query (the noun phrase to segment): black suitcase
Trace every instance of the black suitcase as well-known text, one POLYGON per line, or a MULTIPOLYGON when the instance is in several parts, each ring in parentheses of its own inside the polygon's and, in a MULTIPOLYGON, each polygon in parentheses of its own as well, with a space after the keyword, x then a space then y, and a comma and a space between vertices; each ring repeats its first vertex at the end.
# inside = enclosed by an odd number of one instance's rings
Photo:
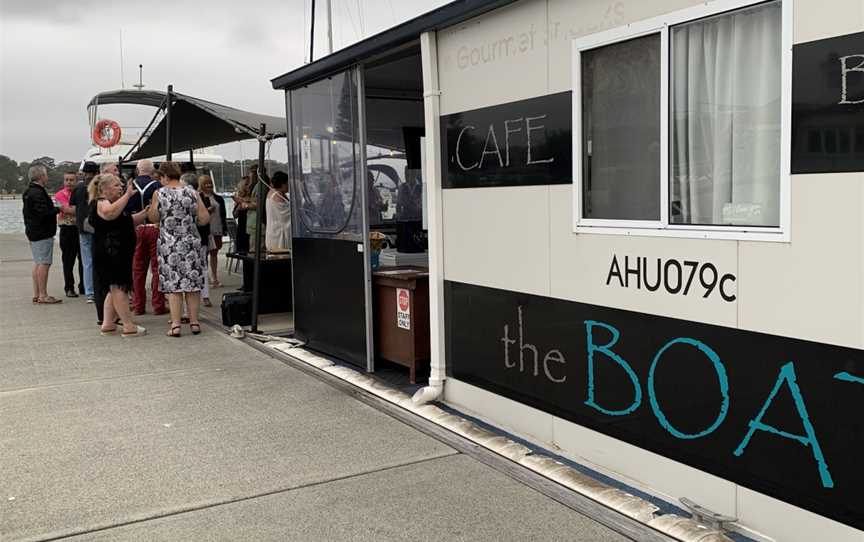
POLYGON ((222 316, 222 324, 227 327, 235 325, 247 326, 251 325, 252 303, 252 294, 244 292, 232 292, 223 294, 221 306, 222 316))

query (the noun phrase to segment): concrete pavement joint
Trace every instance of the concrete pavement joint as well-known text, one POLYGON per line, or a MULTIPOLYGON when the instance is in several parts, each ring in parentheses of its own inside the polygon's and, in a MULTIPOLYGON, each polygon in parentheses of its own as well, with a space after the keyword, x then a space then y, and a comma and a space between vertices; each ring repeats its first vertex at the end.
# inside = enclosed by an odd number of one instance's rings
POLYGON ((197 369, 179 369, 141 373, 126 374, 107 377, 86 379, 72 380, 66 382, 18 388, 0 389, 0 395, 36 391, 97 382, 112 381, 116 381, 133 378, 174 374, 187 374, 191 375, 212 372, 226 371, 226 367, 214 368, 201 368, 197 369))
POLYGON ((455 452, 450 454, 417 460, 352 474, 299 485, 292 487, 273 490, 192 507, 188 507, 165 513, 159 513, 136 519, 126 521, 49 537, 36 539, 37 542, 51 542, 110 530, 147 522, 220 507, 300 490, 326 485, 330 483, 349 480, 388 471, 453 457, 459 453, 455 452))
MULTIPOLYGON (((325 382, 376 409, 484 464, 522 483, 532 489, 628 538, 642 542, 669 542, 682 539, 671 537, 653 526, 637 520, 588 496, 573 490, 564 485, 529 468, 524 464, 498 454, 463 436, 457 431, 439 424, 347 381, 338 374, 345 371, 335 371, 322 370, 294 356, 274 349, 247 338, 241 340, 257 350, 296 369, 300 370, 325 382)), ((665 528, 665 523, 674 518, 685 522, 694 523, 687 519, 674 516, 657 526, 665 528)), ((709 539, 701 537, 702 542, 719 542, 724 539, 709 539)), ((710 534, 702 530, 702 535, 710 534)))

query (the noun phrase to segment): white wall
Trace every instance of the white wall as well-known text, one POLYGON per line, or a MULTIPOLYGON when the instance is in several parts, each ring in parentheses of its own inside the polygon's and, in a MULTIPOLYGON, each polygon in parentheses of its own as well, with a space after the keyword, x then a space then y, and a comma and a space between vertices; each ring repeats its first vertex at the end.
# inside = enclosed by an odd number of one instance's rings
MULTIPOLYGON (((791 243, 573 234, 571 185, 445 190, 443 194, 444 279, 859 348, 864 344, 864 173, 792 176, 791 243), (684 296, 605 286, 612 254, 711 261, 722 272, 737 275, 737 301, 727 302, 718 297, 684 296)), ((525 0, 438 33, 438 45, 442 115, 570 90, 570 39, 701 3, 694 0, 525 0)), ((861 532, 560 419, 451 379, 445 389, 447 401, 490 421, 563 450, 566 454, 601 466, 642 487, 668 497, 688 496, 722 513, 738 515, 745 525, 784 541, 812 541, 819 532, 822 540, 861 542, 861 532)), ((794 42, 798 43, 859 31, 864 27, 864 3, 860 0, 795 0, 794 42)))

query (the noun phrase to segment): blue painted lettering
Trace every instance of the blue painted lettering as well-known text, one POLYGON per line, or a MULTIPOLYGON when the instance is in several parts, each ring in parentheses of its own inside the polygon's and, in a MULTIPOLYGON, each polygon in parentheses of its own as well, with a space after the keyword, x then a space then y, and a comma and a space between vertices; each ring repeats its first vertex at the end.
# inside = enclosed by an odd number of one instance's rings
POLYGON ((674 436, 680 439, 696 439, 707 435, 713 432, 721 425, 728 413, 730 400, 729 395, 729 386, 727 374, 725 368, 716 352, 700 341, 694 339, 681 337, 669 341, 656 353, 649 370, 647 388, 651 407, 661 426, 674 436), (696 347, 701 352, 710 360, 717 374, 722 400, 720 411, 714 422, 707 429, 695 434, 684 433, 672 426, 661 409, 655 393, 655 370, 661 358, 666 351, 675 344, 684 344, 696 347))
POLYGON ((642 397, 642 390, 637 376, 630 365, 610 348, 616 344, 620 336, 620 332, 614 327, 604 323, 591 320, 585 320, 587 339, 588 375, 588 397, 585 404, 605 414, 615 416, 622 416, 633 412, 640 406, 642 397), (611 359, 623 369, 632 383, 634 391, 634 398, 630 406, 625 409, 615 410, 606 409, 595 402, 594 352, 599 352, 611 359), (598 345, 594 342, 593 331, 594 327, 601 327, 607 330, 611 335, 611 339, 604 345, 598 345))
POLYGON ((742 456, 756 430, 760 430, 799 442, 805 446, 811 446, 814 457, 817 463, 822 485, 827 488, 833 488, 834 484, 813 427, 808 415, 800 389, 796 381, 796 376, 793 362, 790 361, 782 367, 773 389, 756 418, 752 420, 748 424, 750 428, 742 441, 732 454, 736 456, 742 456), (806 437, 789 433, 763 423, 762 420, 768 409, 784 382, 787 384, 796 405, 796 409, 806 433, 806 437))
POLYGON ((834 375, 834 378, 841 381, 853 383, 864 384, 864 378, 857 377, 847 372, 841 372, 834 375))

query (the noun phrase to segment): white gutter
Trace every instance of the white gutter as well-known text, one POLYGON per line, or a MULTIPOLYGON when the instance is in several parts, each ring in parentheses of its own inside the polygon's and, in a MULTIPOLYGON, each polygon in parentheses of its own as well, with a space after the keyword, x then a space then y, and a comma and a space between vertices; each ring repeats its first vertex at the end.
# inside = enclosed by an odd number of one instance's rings
POLYGON ((438 399, 442 395, 445 378, 445 350, 443 281, 444 277, 443 264, 443 240, 442 189, 440 115, 440 98, 437 51, 437 36, 435 32, 423 32, 420 37, 424 100, 425 126, 425 164, 428 222, 429 284, 429 298, 431 354, 429 385, 417 391, 412 398, 415 405, 421 405, 438 399))

